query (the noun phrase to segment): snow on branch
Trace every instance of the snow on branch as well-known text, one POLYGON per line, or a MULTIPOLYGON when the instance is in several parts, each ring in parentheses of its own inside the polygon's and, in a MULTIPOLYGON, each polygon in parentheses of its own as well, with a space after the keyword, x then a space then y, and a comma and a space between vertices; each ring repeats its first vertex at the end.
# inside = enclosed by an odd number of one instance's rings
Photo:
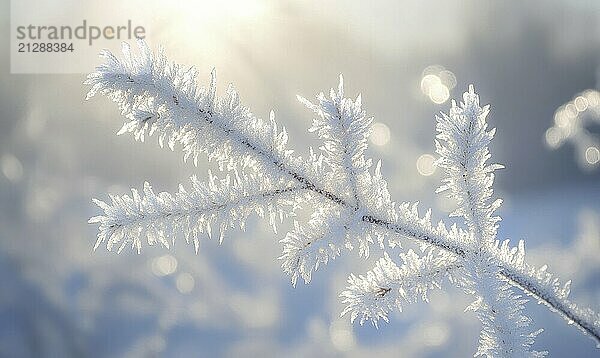
POLYGON ((450 113, 438 117, 436 150, 440 157, 436 164, 444 169, 443 184, 437 192, 448 191, 450 196, 457 199, 458 207, 451 215, 463 217, 465 223, 474 239, 464 257, 463 263, 466 282, 463 288, 465 292, 474 296, 476 301, 468 308, 475 311, 482 324, 478 350, 474 356, 533 357, 545 356, 545 352, 539 352, 529 349, 540 331, 530 332, 529 327, 533 320, 523 314, 525 300, 513 292, 513 288, 500 276, 501 272, 493 254, 497 231, 500 218, 494 215, 495 210, 500 207, 502 200, 492 198, 493 193, 494 171, 504 167, 498 164, 486 164, 491 155, 488 146, 495 135, 495 129, 487 130, 486 118, 489 113, 489 106, 480 107, 479 98, 471 84, 468 92, 463 93, 463 102, 458 105, 453 100, 450 113))
POLYGON ((285 238, 280 241, 283 245, 282 268, 291 278, 291 282, 295 287, 299 276, 307 285, 311 280, 313 271, 339 256, 343 250, 349 251, 357 248, 361 257, 368 257, 370 253, 370 248, 377 242, 382 249, 386 242, 392 242, 390 231, 381 230, 379 226, 368 223, 363 220, 366 211, 352 207, 345 207, 329 203, 324 203, 314 211, 307 225, 303 227, 299 222, 294 222, 295 229, 288 233, 285 238))
POLYGON ((362 102, 360 93, 354 101, 344 97, 343 77, 340 75, 337 93, 334 89, 330 89, 330 98, 326 97, 322 91, 317 97, 318 102, 317 106, 301 96, 297 96, 298 100, 318 114, 308 132, 316 132, 324 142, 320 148, 325 154, 326 161, 331 167, 334 174, 334 179, 340 184, 348 186, 347 191, 351 192, 356 210, 360 207, 358 188, 359 175, 363 174, 371 165, 371 161, 364 158, 364 152, 368 146, 367 142, 371 129, 372 118, 366 116, 366 112, 362 108, 362 102))
POLYGON ((388 322, 388 313, 395 309, 402 311, 403 304, 411 303, 419 299, 428 302, 428 292, 432 289, 441 287, 443 279, 447 277, 452 279, 451 274, 453 270, 459 268, 456 257, 447 253, 437 252, 430 247, 421 258, 413 249, 399 255, 404 262, 399 268, 386 252, 376 264, 374 268, 363 275, 350 275, 347 289, 341 293, 342 301, 346 306, 342 313, 344 315, 349 313, 353 322, 359 317, 361 326, 368 319, 376 328, 380 319, 388 322))
POLYGON ((594 338, 600 349, 600 315, 589 308, 580 307, 569 300, 571 280, 563 284, 555 275, 549 272, 546 264, 539 268, 534 267, 526 263, 524 241, 520 240, 517 247, 510 247, 506 239, 501 245, 496 244, 494 256, 499 261, 498 265, 501 269, 501 274, 514 285, 520 288, 528 295, 536 299, 538 303, 546 305, 551 310, 560 314, 569 324, 573 324, 584 333, 594 338))
POLYGON ((453 100, 449 115, 442 113, 442 117, 438 117, 437 129, 436 152, 441 156, 436 164, 444 169, 443 185, 439 188, 438 192, 449 191, 448 195, 457 200, 458 208, 450 215, 463 217, 469 227, 480 240, 494 240, 500 218, 494 215, 494 211, 500 206, 502 201, 498 199, 490 202, 493 191, 494 171, 504 167, 498 164, 486 164, 487 160, 491 157, 488 146, 495 134, 495 129, 487 130, 486 118, 489 113, 489 106, 479 107, 479 97, 474 91, 472 84, 463 96, 463 102, 458 105, 453 100))
POLYGON ((166 143, 172 150, 177 143, 181 144, 185 154, 184 159, 192 158, 196 162, 199 154, 204 153, 211 159, 229 167, 265 164, 271 165, 273 161, 280 161, 291 156, 291 150, 286 149, 288 136, 284 128, 277 128, 272 112, 268 122, 256 117, 241 104, 239 95, 230 85, 223 98, 216 95, 216 75, 213 69, 209 88, 198 88, 196 84, 197 72, 193 67, 188 68, 168 60, 162 50, 155 54, 149 48, 144 41, 139 40, 139 55, 135 56, 127 43, 123 44, 123 60, 106 51, 100 55, 107 61, 89 75, 85 83, 91 86, 87 99, 99 93, 107 96, 118 104, 127 121, 118 133, 132 132, 135 138, 143 141, 145 134, 157 133, 160 146, 166 143))
POLYGON ((283 271, 290 276, 292 284, 295 288, 298 278, 302 278, 307 285, 311 280, 312 276, 312 272, 317 270, 320 265, 326 265, 329 261, 334 259, 340 255, 342 249, 351 247, 346 238, 346 230, 338 217, 325 215, 330 213, 316 211, 313 215, 306 228, 302 227, 298 222, 294 223, 294 230, 288 233, 281 241, 283 245, 283 254, 280 258, 283 271))
POLYGON ((498 277, 497 271, 491 263, 491 258, 475 254, 471 259, 464 262, 467 280, 465 291, 476 297, 475 301, 466 309, 475 311, 482 325, 479 341, 479 346, 475 356, 497 357, 543 357, 548 353, 531 350, 535 337, 544 330, 530 331, 531 319, 523 314, 524 305, 528 300, 514 293, 513 288, 509 283, 498 277))
POLYGON ((370 321, 375 325, 393 310, 420 299, 427 301, 429 290, 442 287, 446 279, 474 297, 473 308, 483 325, 477 355, 540 356, 544 354, 531 349, 538 331, 530 331, 531 320, 523 313, 525 299, 513 290, 518 289, 533 297, 600 342, 600 316, 592 311, 579 308, 568 300, 569 282, 564 286, 544 268, 536 269, 526 263, 523 241, 516 248, 496 239, 500 218, 494 213, 502 201, 493 198, 494 171, 503 166, 489 163, 490 153, 488 147, 496 131, 487 129, 488 106, 479 106, 479 97, 471 86, 458 106, 454 101, 450 112, 438 118, 436 148, 440 157, 437 163, 445 171, 441 190, 458 199, 458 209, 452 214, 464 218, 464 226, 432 223, 430 210, 420 216, 417 204, 403 203, 397 206, 391 197, 379 163, 372 169, 371 160, 364 157, 372 120, 363 109, 360 95, 354 100, 345 97, 342 77, 336 90, 331 89, 329 98, 320 93, 316 105, 299 96, 300 101, 317 114, 311 129, 323 142, 320 153, 310 149, 305 159, 295 155, 287 146, 287 132, 275 122, 272 111, 268 120, 259 119, 240 103, 238 94, 230 86, 224 97, 217 96, 214 70, 208 88, 197 88, 196 71, 168 61, 161 50, 155 54, 141 41, 137 56, 124 44, 122 60, 107 51, 102 54, 105 61, 84 82, 92 87, 87 97, 102 93, 117 103, 127 120, 118 134, 132 133, 135 139, 143 141, 146 135, 156 134, 161 145, 166 143, 172 150, 177 143, 183 147, 184 159, 191 158, 195 161, 201 153, 218 162, 221 170, 231 172, 223 180, 210 175, 205 183, 193 177, 190 191, 182 187, 175 194, 155 193, 147 182, 142 193, 132 190, 132 195, 111 196, 111 203, 94 200, 104 213, 89 220, 99 226, 97 246, 105 241, 108 249, 120 244, 120 250, 129 243, 139 251, 145 238, 149 244, 160 243, 168 247, 179 234, 198 246, 200 236, 210 236, 216 227, 220 237, 231 227, 242 227, 251 213, 267 217, 275 230, 279 221, 294 214, 299 206, 313 211, 307 224, 294 219, 294 229, 283 238, 282 267, 295 287, 299 278, 309 284, 315 270, 355 247, 361 256, 368 257, 373 250, 401 249, 401 240, 407 238, 421 244, 421 254, 411 250, 400 253, 401 265, 394 262, 395 255, 384 254, 372 270, 363 275, 350 275, 347 289, 340 295, 352 320, 370 321))
POLYGON ((262 217, 267 216, 274 231, 278 222, 295 211, 301 191, 296 187, 283 185, 249 175, 241 175, 236 172, 235 176, 228 176, 220 180, 210 174, 208 182, 202 182, 194 176, 191 179, 191 190, 186 190, 181 184, 178 192, 174 195, 164 192, 156 194, 148 183, 144 183, 143 194, 139 193, 136 189, 132 189, 132 196, 111 196, 111 204, 98 200, 93 200, 105 213, 90 219, 88 223, 96 223, 100 225, 95 249, 104 241, 110 251, 114 245, 120 243, 119 253, 129 241, 140 252, 142 238, 146 238, 149 245, 160 243, 169 248, 169 241, 174 242, 176 236, 182 233, 188 243, 192 240, 197 252, 200 235, 212 236, 212 228, 217 227, 221 242, 226 230, 231 227, 238 226, 242 229, 249 214, 256 213, 262 217))

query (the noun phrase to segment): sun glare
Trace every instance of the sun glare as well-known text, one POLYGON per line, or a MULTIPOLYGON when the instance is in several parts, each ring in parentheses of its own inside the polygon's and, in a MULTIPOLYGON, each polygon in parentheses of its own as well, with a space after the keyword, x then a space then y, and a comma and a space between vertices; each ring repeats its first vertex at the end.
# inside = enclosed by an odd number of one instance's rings
POLYGON ((186 44, 186 52, 193 54, 200 52, 219 52, 219 56, 231 55, 232 48, 237 45, 250 34, 257 37, 265 16, 271 11, 273 6, 262 0, 232 0, 210 1, 163 1, 153 0, 149 3, 145 3, 139 8, 146 12, 140 16, 150 23, 149 30, 149 36, 153 43, 165 43, 168 38, 171 44, 174 38, 181 38, 186 44))

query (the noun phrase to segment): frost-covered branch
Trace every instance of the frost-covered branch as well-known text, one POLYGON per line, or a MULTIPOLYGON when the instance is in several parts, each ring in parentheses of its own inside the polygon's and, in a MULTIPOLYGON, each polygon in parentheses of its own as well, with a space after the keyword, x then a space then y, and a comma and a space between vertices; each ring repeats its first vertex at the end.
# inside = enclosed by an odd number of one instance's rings
POLYGON ((501 262, 501 274, 514 285, 521 288, 526 293, 562 316, 569 324, 573 324, 584 333, 591 336, 600 347, 600 315, 589 308, 580 307, 569 300, 571 280, 563 284, 555 275, 549 272, 546 265, 536 268, 525 262, 525 255, 524 242, 520 240, 518 247, 509 248, 507 240, 499 247, 496 256, 501 262))
POLYGON ((182 233, 188 243, 192 240, 197 252, 200 234, 212 237, 212 227, 217 225, 221 242, 226 230, 230 227, 237 226, 243 230, 247 217, 253 212, 262 217, 267 216, 274 231, 278 221, 293 213, 303 188, 282 185, 247 175, 240 175, 236 173, 234 177, 229 176, 220 180, 210 173, 208 182, 199 181, 195 176, 191 178, 191 190, 186 190, 182 184, 175 195, 164 192, 157 195, 146 181, 141 195, 136 189, 132 189, 132 196, 111 196, 111 204, 95 199, 95 203, 104 211, 104 215, 93 217, 88 222, 100 224, 96 248, 106 240, 108 251, 116 244, 121 243, 120 252, 129 241, 139 252, 141 249, 141 238, 146 237, 149 245, 159 242, 169 248, 169 237, 173 243, 177 234, 182 233))
POLYGON ((495 129, 487 130, 486 118, 489 112, 489 106, 479 107, 479 97, 474 91, 474 87, 470 86, 468 92, 463 95, 464 102, 459 106, 453 100, 449 115, 442 112, 442 117, 438 117, 437 130, 436 151, 440 157, 436 165, 444 169, 443 185, 439 188, 438 192, 449 191, 449 196, 456 199, 458 207, 450 216, 462 216, 479 241, 494 241, 500 218, 494 215, 494 211, 500 207, 502 201, 498 199, 492 201, 494 175, 494 171, 504 167, 498 164, 486 164, 487 160, 491 157, 488 146, 495 134, 495 129))
POLYGON ((490 268, 490 258, 479 255, 465 261, 465 269, 469 282, 465 286, 466 290, 477 298, 467 309, 475 311, 483 326, 479 340, 479 347, 474 356, 499 357, 543 357, 548 353, 530 350, 536 336, 544 330, 530 331, 531 319, 523 314, 524 304, 527 300, 514 293, 512 288, 505 280, 498 280, 497 271, 490 268))
POLYGON ((268 217, 274 229, 277 221, 294 214, 297 207, 304 206, 314 210, 308 223, 295 222, 294 229, 283 238, 282 266, 295 286, 299 277, 308 284, 314 271, 340 255, 342 251, 357 248, 361 256, 368 257, 373 246, 381 248, 399 246, 401 237, 417 240, 424 250, 422 257, 412 250, 400 255, 404 264, 398 265, 386 254, 368 274, 350 277, 350 286, 343 294, 347 314, 362 321, 386 319, 388 312, 418 298, 426 299, 429 289, 440 286, 445 277, 475 296, 477 312, 483 324, 479 354, 537 355, 529 349, 537 332, 528 333, 529 319, 522 314, 523 301, 507 283, 521 288, 564 316, 600 342, 598 316, 579 309, 567 300, 568 288, 561 288, 555 279, 524 264, 524 247, 510 248, 507 242, 499 246, 496 236, 499 219, 494 213, 501 201, 492 199, 493 172, 502 166, 485 164, 490 156, 487 147, 493 136, 485 121, 489 107, 479 107, 479 99, 472 87, 464 96, 464 103, 452 107, 450 114, 439 117, 437 149, 441 157, 439 164, 446 172, 443 188, 460 200, 456 214, 465 218, 466 228, 432 223, 430 211, 420 216, 416 204, 403 203, 397 206, 391 198, 379 162, 374 168, 364 156, 372 119, 364 112, 360 95, 355 101, 345 97, 341 77, 337 92, 332 90, 329 98, 319 94, 318 105, 299 99, 318 115, 311 128, 323 142, 320 155, 311 149, 308 156, 301 158, 288 149, 286 130, 276 124, 273 112, 265 122, 240 104, 239 96, 230 86, 224 97, 217 96, 214 71, 208 89, 196 87, 196 70, 167 61, 161 50, 157 55, 140 41, 140 55, 134 55, 126 44, 122 60, 104 51, 105 62, 85 82, 92 86, 88 98, 99 92, 118 103, 127 121, 119 133, 131 132, 136 140, 144 140, 146 135, 156 134, 161 145, 165 143, 172 149, 178 144, 183 148, 184 159, 191 158, 196 162, 199 154, 204 153, 231 174, 221 181, 210 175, 206 184, 192 177, 192 190, 181 189, 175 194, 155 194, 146 183, 143 195, 134 190, 132 196, 111 197, 111 204, 95 201, 105 213, 89 220, 100 225, 96 247, 105 240, 109 249, 120 242, 122 249, 129 241, 139 252, 143 237, 151 244, 160 242, 167 246, 179 233, 198 247, 198 235, 210 235, 212 227, 218 227, 221 238, 228 227, 242 227, 250 213, 268 217), (515 329, 508 337, 505 328, 512 324, 515 329))
POLYGON ((309 131, 317 133, 324 143, 320 148, 324 151, 326 160, 335 175, 334 180, 347 185, 354 202, 355 210, 359 210, 360 203, 358 183, 360 178, 371 165, 371 161, 364 158, 364 153, 366 149, 372 118, 366 116, 366 112, 362 108, 362 102, 360 93, 354 101, 344 97, 343 77, 340 75, 337 93, 334 89, 330 89, 330 99, 321 92, 317 97, 319 104, 315 105, 303 97, 298 96, 298 100, 316 113, 318 117, 313 120, 313 124, 309 131))
POLYGON ((388 313, 395 309, 402 311, 403 304, 415 302, 418 298, 428 302, 428 292, 432 289, 441 287, 443 279, 452 277, 452 272, 461 267, 456 256, 446 253, 435 252, 429 248, 422 257, 412 250, 400 255, 404 263, 399 268, 387 253, 376 263, 375 268, 362 275, 351 275, 348 280, 349 286, 340 295, 347 306, 342 313, 342 315, 349 313, 352 321, 359 317, 361 326, 368 319, 376 328, 380 319, 388 322, 388 313))
POLYGON ((486 164, 491 155, 488 146, 495 134, 495 129, 487 130, 486 118, 489 113, 489 106, 481 107, 478 96, 471 85, 468 92, 464 93, 462 102, 458 105, 453 100, 449 115, 442 113, 442 118, 438 116, 436 150, 440 157, 437 164, 444 169, 443 184, 437 192, 449 191, 451 197, 456 198, 458 207, 450 216, 462 216, 474 239, 469 242, 470 249, 465 255, 463 261, 466 283, 463 287, 466 292, 477 298, 469 308, 477 313, 483 327, 480 337, 478 350, 475 355, 514 357, 529 356, 533 357, 544 356, 544 353, 529 350, 535 338, 541 331, 529 332, 531 320, 522 313, 525 301, 514 293, 512 287, 503 280, 499 282, 500 268, 495 262, 492 248, 495 241, 500 218, 493 213, 501 206, 501 199, 492 199, 494 176, 494 171, 504 167, 497 164, 486 164))
MULTIPOLYGON (((536 268, 526 263, 524 242, 521 240, 517 246, 511 247, 509 241, 505 240, 501 244, 497 243, 493 247, 494 252, 488 255, 495 257, 495 263, 500 269, 500 275, 512 285, 518 287, 554 312, 559 313, 569 323, 575 326, 598 342, 600 335, 600 315, 589 308, 581 308, 569 300, 570 286, 571 282, 567 281, 564 285, 554 274, 548 272, 547 266, 536 268)), ((436 276, 441 273, 446 277, 451 278, 456 283, 461 284, 465 281, 459 280, 462 276, 458 271, 464 268, 461 258, 465 253, 449 256, 447 261, 438 261, 438 266, 433 267, 431 273, 436 276)), ((348 313, 366 315, 364 319, 373 319, 368 310, 369 305, 356 302, 351 305, 349 301, 344 302, 348 305, 343 313, 348 313)), ((349 286, 343 294, 346 299, 346 293, 355 291, 353 279, 349 286)), ((368 273, 360 277, 372 277, 368 273)), ((369 287, 367 283, 362 283, 363 287, 369 287)), ((370 287, 380 287, 372 283, 370 287)), ((366 289, 363 293, 370 292, 366 289)), ((357 295, 354 299, 361 297, 357 295)))

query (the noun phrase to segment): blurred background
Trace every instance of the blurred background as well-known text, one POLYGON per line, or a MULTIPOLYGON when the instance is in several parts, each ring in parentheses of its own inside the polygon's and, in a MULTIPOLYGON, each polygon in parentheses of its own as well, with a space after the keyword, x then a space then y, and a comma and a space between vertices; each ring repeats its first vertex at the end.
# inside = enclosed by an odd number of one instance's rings
MULTIPOLYGON (((222 91, 232 81, 255 115, 266 117, 271 109, 290 132, 292 146, 302 153, 318 143, 307 131, 313 116, 294 99, 297 93, 308 98, 337 84, 338 75, 343 72, 348 96, 362 94, 367 111, 376 118, 368 155, 381 160, 395 201, 420 201, 423 207, 432 207, 436 219, 445 219, 454 203, 433 193, 441 178, 433 166, 435 114, 448 109, 451 98, 459 98, 471 82, 492 110, 489 121, 498 131, 491 148, 494 160, 507 166, 497 174, 496 191, 504 200, 499 238, 526 239, 530 263, 546 264, 564 280, 573 279, 572 299, 580 304, 600 310, 600 188, 597 71, 600 61, 600 2, 592 0, 472 1, 309 1, 217 0, 193 2, 151 2, 129 10, 150 17, 148 41, 153 48, 163 45, 172 60, 196 66, 208 82, 211 67, 216 67, 222 91)), ((180 153, 161 150, 154 139, 136 144, 130 136, 114 136, 122 122, 118 109, 104 97, 85 102, 84 75, 10 75, 9 36, 0 37, 0 339, 0 357, 359 356, 470 357, 476 350, 480 324, 472 313, 462 312, 471 299, 450 286, 433 294, 429 304, 413 304, 380 327, 351 325, 348 317, 338 317, 343 307, 338 297, 350 272, 361 273, 372 267, 377 255, 362 261, 352 253, 317 271, 311 284, 292 288, 278 261, 285 227, 274 235, 263 221, 252 219, 246 233, 230 233, 221 246, 216 240, 202 242, 199 254, 181 240, 171 251, 158 247, 145 247, 140 255, 127 250, 120 255, 101 249, 92 253, 97 228, 86 221, 99 212, 90 198, 107 199, 107 194, 123 194, 149 180, 157 191, 174 191, 195 172, 201 177, 214 165, 201 158, 198 167, 183 163, 180 153)), ((544 331, 537 340, 536 350, 549 350, 553 357, 598 357, 594 342, 545 308, 530 301, 526 311, 544 331)), ((10 1, 0 0, 0 30, 10 34, 10 1)), ((89 2, 89 9, 110 16, 111 10, 97 2, 89 2)))

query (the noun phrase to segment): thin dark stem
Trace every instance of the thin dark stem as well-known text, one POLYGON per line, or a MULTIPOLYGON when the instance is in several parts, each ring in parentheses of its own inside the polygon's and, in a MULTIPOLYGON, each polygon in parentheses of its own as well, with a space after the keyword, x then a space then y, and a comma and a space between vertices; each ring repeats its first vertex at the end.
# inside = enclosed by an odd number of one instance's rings
POLYGON ((570 322, 571 322, 584 332, 592 336, 600 345, 600 330, 581 316, 581 312, 574 307, 551 296, 549 296, 539 289, 535 283, 530 281, 507 268, 501 266, 500 270, 500 274, 504 277, 511 283, 537 299, 541 301, 551 309, 557 312, 570 322))

